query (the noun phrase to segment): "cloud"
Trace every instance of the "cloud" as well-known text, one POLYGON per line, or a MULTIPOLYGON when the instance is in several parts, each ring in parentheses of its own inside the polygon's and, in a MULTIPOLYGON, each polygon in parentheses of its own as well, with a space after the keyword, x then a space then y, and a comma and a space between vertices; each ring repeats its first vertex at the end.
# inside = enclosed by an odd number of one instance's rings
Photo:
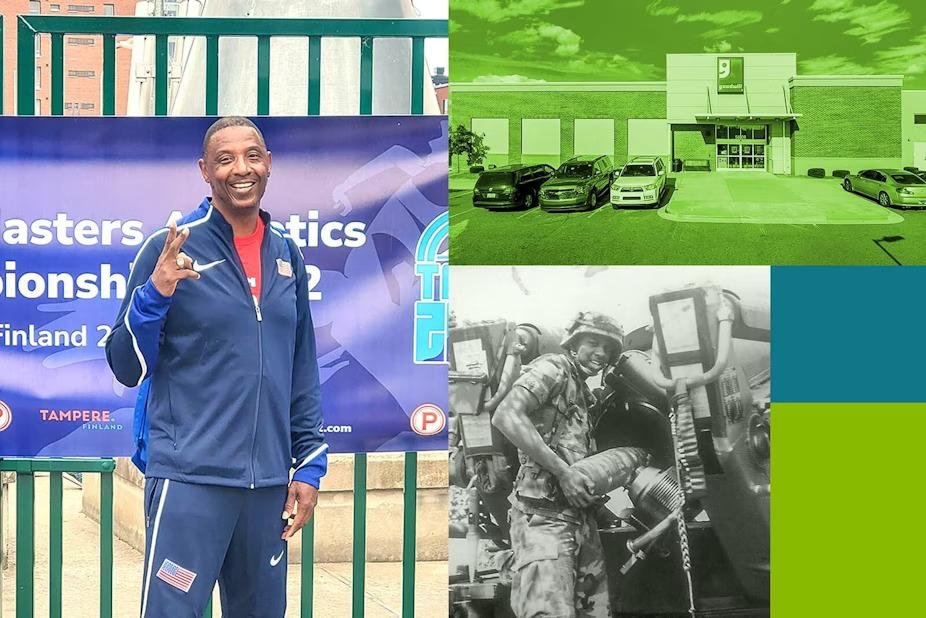
POLYGON ((731 51, 733 48, 732 44, 726 40, 722 40, 714 44, 706 46, 703 48, 706 53, 723 53, 731 51))
POLYGON ((872 74, 876 72, 871 67, 867 67, 860 64, 843 56, 833 55, 828 55, 804 60, 799 60, 799 74, 818 75, 842 74, 857 75, 872 74))
POLYGON ((896 74, 912 77, 926 75, 926 27, 918 35, 913 37, 907 43, 876 51, 870 64, 866 65, 842 56, 832 55, 819 57, 800 62, 801 72, 806 72, 818 74, 858 74, 873 75, 896 74))
POLYGON ((679 13, 680 10, 678 6, 664 5, 662 0, 655 0, 646 6, 646 11, 649 15, 658 17, 661 16, 671 16, 679 13))
POLYGON ((584 5, 586 0, 462 0, 453 4, 452 11, 463 12, 491 23, 499 23, 516 17, 545 15, 557 10, 580 7, 584 5))
POLYGON ((910 16, 908 12, 897 5, 883 0, 876 4, 862 5, 855 4, 853 0, 816 0, 808 9, 818 14, 813 19, 830 23, 847 22, 853 26, 843 33, 861 39, 864 44, 869 44, 881 41, 885 36, 903 29, 907 26, 910 16))
POLYGON ((629 80, 652 81, 660 78, 664 79, 664 75, 653 65, 634 61, 620 54, 596 52, 583 54, 567 63, 567 68, 577 76, 589 81, 620 81, 629 80))
POLYGON ((926 73, 926 28, 924 28, 919 35, 912 38, 909 43, 876 52, 875 57, 879 73, 902 74, 908 76, 916 76, 926 73))
POLYGON ((550 53, 562 57, 571 57, 579 53, 582 38, 573 31, 551 23, 539 22, 528 27, 514 31, 502 36, 498 40, 513 45, 521 51, 532 53, 550 53))
POLYGON ((510 83, 546 83, 546 81, 541 79, 533 79, 519 74, 503 75, 493 75, 482 75, 478 76, 473 79, 473 83, 491 83, 495 84, 510 83))
POLYGON ((678 14, 675 19, 676 23, 702 23, 711 24, 715 27, 701 33, 701 37, 705 39, 712 39, 729 38, 738 34, 734 29, 760 22, 764 16, 761 12, 750 10, 723 10, 714 12, 703 12, 691 14, 678 14))
POLYGON ((751 24, 756 23, 762 20, 763 15, 760 11, 740 10, 722 10, 711 13, 709 12, 704 12, 692 14, 678 14, 676 17, 676 23, 692 22, 690 23, 700 22, 709 23, 717 26, 734 27, 738 27, 751 24))

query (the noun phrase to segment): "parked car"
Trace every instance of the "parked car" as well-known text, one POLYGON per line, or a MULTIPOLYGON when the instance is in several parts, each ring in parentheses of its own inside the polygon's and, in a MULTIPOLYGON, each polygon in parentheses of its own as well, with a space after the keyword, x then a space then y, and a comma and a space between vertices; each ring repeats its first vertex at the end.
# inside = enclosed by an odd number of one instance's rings
POLYGON ((633 157, 620 171, 616 176, 611 186, 610 197, 610 202, 615 208, 621 205, 649 204, 658 206, 666 190, 667 169, 665 163, 661 157, 655 156, 633 157))
POLYGON ((926 207, 926 181, 914 174, 904 170, 892 169, 873 169, 860 171, 857 175, 846 177, 843 181, 843 187, 846 191, 860 193, 876 199, 882 206, 915 207, 922 208, 926 207))
POLYGON ((473 205, 477 207, 496 209, 519 207, 529 208, 537 204, 538 193, 542 184, 552 177, 555 168, 546 164, 528 165, 514 164, 488 170, 479 175, 473 193, 473 205))
POLYGON ((546 211, 579 210, 590 210, 595 208, 602 199, 608 200, 607 194, 613 175, 613 165, 609 157, 603 156, 580 156, 572 158, 561 164, 552 178, 542 185, 540 193, 540 207, 546 211))

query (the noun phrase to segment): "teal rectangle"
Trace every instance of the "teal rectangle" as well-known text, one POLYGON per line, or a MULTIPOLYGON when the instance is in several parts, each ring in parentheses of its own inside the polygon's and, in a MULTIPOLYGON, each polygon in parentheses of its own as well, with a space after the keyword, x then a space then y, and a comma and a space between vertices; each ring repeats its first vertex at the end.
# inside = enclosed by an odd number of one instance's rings
MULTIPOLYGON (((917 266, 889 267, 772 267, 772 375, 772 400, 776 402, 918 402, 924 400, 923 377, 923 359, 926 348, 926 326, 921 315, 926 303, 926 268, 917 266)), ((892 236, 871 239, 884 251, 892 251, 892 236)))

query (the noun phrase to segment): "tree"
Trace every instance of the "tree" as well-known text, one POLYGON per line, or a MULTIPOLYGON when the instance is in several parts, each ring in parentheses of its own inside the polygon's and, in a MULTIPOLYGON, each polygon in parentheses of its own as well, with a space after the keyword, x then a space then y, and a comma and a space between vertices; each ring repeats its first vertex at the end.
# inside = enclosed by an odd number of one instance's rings
POLYGON ((457 156, 456 163, 456 171, 459 172, 460 156, 465 155, 469 167, 482 163, 487 155, 488 149, 484 142, 484 135, 474 133, 461 124, 455 127, 451 127, 449 135, 449 154, 452 162, 454 156, 457 156))

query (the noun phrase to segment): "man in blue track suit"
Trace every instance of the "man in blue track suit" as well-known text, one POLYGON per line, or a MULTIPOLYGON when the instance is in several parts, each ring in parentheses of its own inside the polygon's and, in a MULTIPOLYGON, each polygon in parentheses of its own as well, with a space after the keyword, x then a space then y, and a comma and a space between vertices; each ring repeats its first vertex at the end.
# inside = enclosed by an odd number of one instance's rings
POLYGON ((318 485, 327 468, 327 447, 321 433, 320 388, 305 266, 299 248, 273 226, 260 205, 273 161, 258 127, 244 117, 218 119, 205 134, 200 170, 213 195, 177 222, 150 235, 133 262, 126 296, 106 345, 107 359, 118 381, 130 387, 142 385, 136 410, 136 462, 145 472, 146 552, 141 600, 141 618, 201 616, 216 581, 220 587, 223 617, 283 617, 286 603, 287 540, 307 523, 315 509, 318 485))

